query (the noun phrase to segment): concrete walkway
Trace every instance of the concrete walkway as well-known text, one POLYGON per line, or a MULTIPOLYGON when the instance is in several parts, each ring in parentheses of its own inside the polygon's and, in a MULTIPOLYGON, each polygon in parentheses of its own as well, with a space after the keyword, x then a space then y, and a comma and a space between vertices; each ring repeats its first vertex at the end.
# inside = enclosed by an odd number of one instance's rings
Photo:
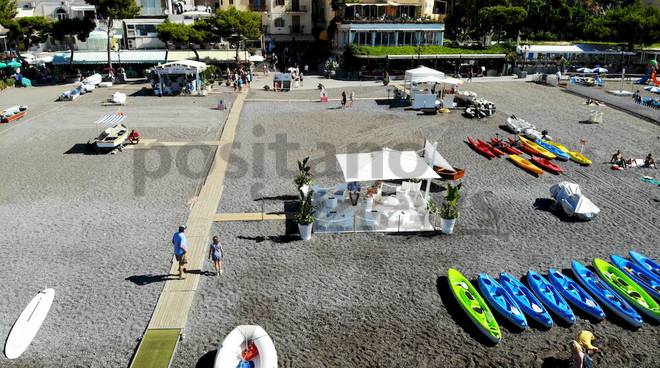
MULTIPOLYGON (((225 123, 214 158, 207 176, 193 205, 187 221, 187 236, 189 243, 187 272, 184 280, 172 279, 166 281, 146 331, 130 367, 135 368, 167 368, 176 348, 179 337, 187 322, 189 311, 192 305, 194 294, 197 288, 208 245, 208 236, 222 195, 225 175, 243 104, 247 94, 242 93, 237 95, 225 123), (153 360, 147 357, 166 356, 170 359, 153 360), (152 332, 164 330, 170 331, 163 336, 152 332), (151 341, 157 337, 162 340, 157 343, 151 341)), ((178 265, 173 258, 169 274, 176 275, 178 265)))

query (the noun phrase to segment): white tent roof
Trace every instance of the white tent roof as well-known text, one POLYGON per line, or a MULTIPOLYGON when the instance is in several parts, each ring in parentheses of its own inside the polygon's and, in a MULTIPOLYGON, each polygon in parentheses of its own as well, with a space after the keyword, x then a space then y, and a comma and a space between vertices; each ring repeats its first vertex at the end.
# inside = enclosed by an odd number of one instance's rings
POLYGON ((194 73, 195 71, 200 72, 204 71, 208 68, 207 64, 202 62, 190 60, 181 60, 179 61, 174 61, 159 65, 155 68, 159 72, 168 72, 178 74, 184 71, 186 71, 194 73))
POLYGON ((420 67, 413 69, 405 71, 405 81, 412 83, 417 83, 422 80, 431 78, 435 78, 442 79, 445 77, 445 73, 427 67, 421 66, 420 67))
POLYGON ((385 148, 379 151, 365 153, 339 154, 335 155, 342 170, 346 182, 382 180, 389 180, 418 178, 422 179, 433 178, 439 178, 438 174, 414 151, 398 151, 385 148))

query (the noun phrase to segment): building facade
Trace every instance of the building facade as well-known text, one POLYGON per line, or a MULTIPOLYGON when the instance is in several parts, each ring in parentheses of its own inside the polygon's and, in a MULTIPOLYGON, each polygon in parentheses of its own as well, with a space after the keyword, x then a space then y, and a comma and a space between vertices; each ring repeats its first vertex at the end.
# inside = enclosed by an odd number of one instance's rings
POLYGON ((334 47, 338 51, 345 49, 348 45, 365 46, 414 46, 443 45, 444 39, 444 20, 446 16, 447 6, 446 1, 438 0, 400 0, 396 1, 374 0, 362 0, 358 2, 346 3, 342 9, 343 15, 341 22, 337 22, 337 27, 333 42, 334 47))

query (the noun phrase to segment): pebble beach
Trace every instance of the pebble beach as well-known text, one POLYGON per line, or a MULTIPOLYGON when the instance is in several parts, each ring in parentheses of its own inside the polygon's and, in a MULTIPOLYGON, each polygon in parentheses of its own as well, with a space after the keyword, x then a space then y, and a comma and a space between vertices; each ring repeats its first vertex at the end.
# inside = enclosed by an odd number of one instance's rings
MULTIPOLYGON (((297 160, 310 156, 316 183, 326 187, 343 181, 334 153, 375 151, 382 147, 421 150, 425 139, 438 142, 438 149, 453 166, 465 169, 459 219, 453 236, 436 233, 399 233, 317 234, 308 242, 299 241, 293 223, 281 221, 215 223, 209 236, 219 235, 226 251, 223 276, 202 275, 187 323, 171 367, 212 367, 216 351, 225 336, 238 324, 259 324, 271 335, 277 349, 280 367, 567 367, 568 343, 581 330, 592 330, 602 351, 594 357, 596 367, 653 367, 660 352, 660 328, 650 322, 635 331, 610 313, 599 323, 579 314, 575 326, 557 325, 548 330, 534 326, 522 332, 504 323, 502 341, 494 347, 484 343, 447 288, 447 268, 456 268, 473 281, 480 272, 495 276, 504 271, 520 278, 530 269, 546 273, 548 268, 567 269, 573 259, 589 265, 594 258, 636 250, 659 260, 660 188, 639 180, 644 175, 660 177, 657 169, 610 170, 609 158, 619 148, 626 157, 643 158, 650 152, 660 156, 660 125, 602 105, 602 124, 581 124, 593 107, 584 105, 584 99, 564 90, 520 81, 470 82, 461 87, 496 103, 497 115, 483 120, 468 120, 457 110, 433 116, 388 106, 388 89, 378 84, 353 87, 358 99, 350 109, 339 109, 339 102, 317 103, 318 91, 312 89, 283 93, 259 90, 264 81, 256 83, 243 106, 217 213, 284 212, 297 194, 293 182, 297 160), (487 160, 465 144, 466 137, 512 137, 501 127, 512 114, 531 122, 568 146, 578 150, 581 138, 587 141, 584 152, 594 163, 586 168, 570 161, 560 163, 566 174, 534 177, 503 158, 487 160), (575 222, 550 208, 550 186, 564 180, 576 182, 602 212, 590 222, 575 222)), ((18 122, 0 125, 0 222, 5 233, 0 249, 6 260, 0 290, 0 336, 6 336, 17 316, 37 291, 49 286, 56 289, 55 302, 44 324, 24 356, 14 361, 0 357, 1 367, 128 367, 168 276, 172 254, 170 239, 177 227, 185 221, 211 163, 216 146, 195 146, 195 142, 218 140, 229 111, 214 109, 221 98, 231 107, 235 95, 223 86, 207 97, 157 97, 145 95, 142 83, 98 89, 69 103, 54 101, 65 86, 6 90, 0 94, 2 106, 30 104, 30 114, 18 122), (112 155, 85 154, 81 146, 97 134, 96 118, 121 110, 127 115, 125 124, 149 139, 192 143, 184 146, 129 150, 112 155), (103 102, 116 90, 129 94, 127 106, 104 106, 103 102)), ((327 89, 331 99, 340 97, 340 87, 327 89)), ((431 195, 440 199, 441 193, 434 187, 431 195)))

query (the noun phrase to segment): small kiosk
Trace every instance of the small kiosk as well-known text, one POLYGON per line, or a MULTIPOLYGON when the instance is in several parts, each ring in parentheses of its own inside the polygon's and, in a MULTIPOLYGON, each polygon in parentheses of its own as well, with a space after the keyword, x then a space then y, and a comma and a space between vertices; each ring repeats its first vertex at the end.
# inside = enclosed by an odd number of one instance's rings
POLYGON ((201 73, 208 68, 207 64, 201 62, 189 60, 181 60, 158 65, 154 69, 155 78, 151 81, 155 96, 183 94, 205 95, 202 89, 202 78, 201 73))

